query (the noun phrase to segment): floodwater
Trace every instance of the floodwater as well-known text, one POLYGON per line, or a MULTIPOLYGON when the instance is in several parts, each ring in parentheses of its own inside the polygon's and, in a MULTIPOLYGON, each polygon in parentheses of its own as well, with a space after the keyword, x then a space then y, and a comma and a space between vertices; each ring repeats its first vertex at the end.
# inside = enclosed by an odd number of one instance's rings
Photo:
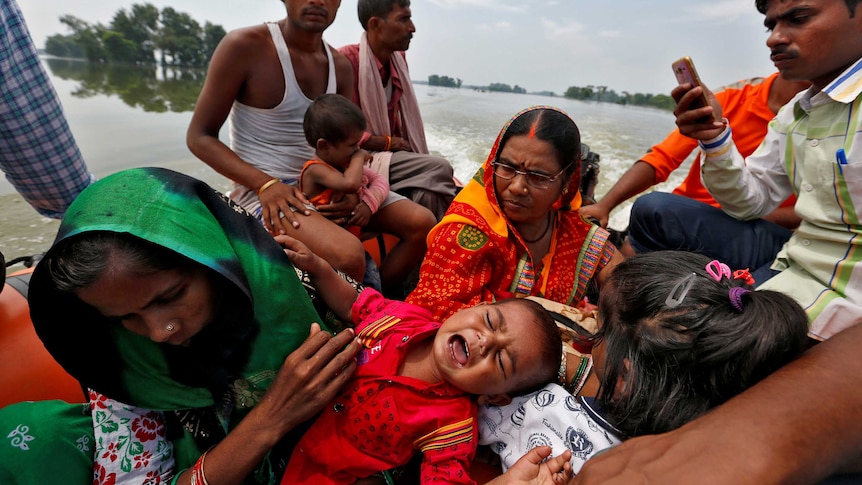
MULTIPOLYGON (((204 76, 203 70, 173 70, 97 65, 67 60, 43 59, 60 98, 70 125, 89 168, 99 178, 123 169, 146 166, 166 167, 200 178, 220 190, 228 190, 229 182, 193 156, 186 147, 185 134, 204 76)), ((523 108, 535 105, 553 105, 569 113, 579 126, 583 141, 601 156, 601 170, 596 195, 600 196, 651 146, 660 141, 675 127, 672 113, 649 108, 625 106, 527 94, 481 92, 468 89, 437 88, 416 83, 415 87, 423 117, 429 149, 451 161, 460 180, 467 181, 485 158, 499 131, 508 119, 523 108)), ((0 183, 0 248, 7 260, 43 253, 53 241, 59 222, 39 216, 3 178, 0 183)), ((629 202, 612 212, 610 226, 618 230, 627 227, 629 202)), ((681 181, 687 170, 678 170, 668 182, 656 187, 660 190, 669 190, 681 181)), ((227 142, 227 127, 223 127, 221 138, 227 142)), ((23 268, 16 264, 9 271, 23 268)))

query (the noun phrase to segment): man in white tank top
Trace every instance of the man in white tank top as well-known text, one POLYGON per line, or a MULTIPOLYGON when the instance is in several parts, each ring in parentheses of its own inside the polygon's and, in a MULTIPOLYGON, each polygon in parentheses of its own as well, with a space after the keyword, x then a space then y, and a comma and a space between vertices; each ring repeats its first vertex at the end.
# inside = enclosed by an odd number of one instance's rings
POLYGON ((364 250, 359 240, 335 223, 347 220, 357 201, 350 201, 329 208, 331 220, 316 212, 307 209, 308 202, 297 186, 286 183, 298 175, 303 163, 312 157, 314 151, 305 140, 302 129, 303 116, 308 105, 321 94, 335 92, 350 97, 353 89, 352 67, 347 59, 323 41, 323 32, 334 21, 340 0, 283 0, 288 16, 280 21, 233 30, 225 37, 215 51, 187 133, 187 144, 195 155, 234 183, 233 198, 261 219, 266 228, 274 235, 287 234, 302 241, 336 268, 361 281, 365 270, 364 250), (230 115, 231 125, 231 148, 218 139, 219 131, 230 115))

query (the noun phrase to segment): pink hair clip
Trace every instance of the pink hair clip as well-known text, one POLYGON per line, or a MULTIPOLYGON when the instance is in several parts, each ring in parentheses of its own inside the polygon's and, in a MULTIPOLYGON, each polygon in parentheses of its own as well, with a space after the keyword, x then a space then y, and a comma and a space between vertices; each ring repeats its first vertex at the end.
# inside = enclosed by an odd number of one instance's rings
POLYGON ((755 285, 755 280, 749 271, 749 267, 745 269, 737 270, 733 272, 733 279, 740 279, 745 281, 745 283, 751 286, 755 285))
POLYGON ((725 276, 729 279, 731 278, 731 271, 728 265, 724 264, 717 260, 713 260, 708 263, 705 267, 706 272, 716 281, 721 281, 722 277, 725 276))

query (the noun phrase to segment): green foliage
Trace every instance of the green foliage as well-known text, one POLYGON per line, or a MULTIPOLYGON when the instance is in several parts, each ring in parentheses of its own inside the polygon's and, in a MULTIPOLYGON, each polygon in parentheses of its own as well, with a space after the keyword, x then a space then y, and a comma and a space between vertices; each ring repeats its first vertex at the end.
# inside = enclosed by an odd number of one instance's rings
POLYGON ((428 84, 431 86, 440 86, 447 87, 460 88, 462 84, 462 80, 460 78, 454 79, 448 76, 440 76, 435 74, 428 77, 428 84))
POLYGON ((157 46, 161 49, 163 56, 163 64, 172 65, 199 65, 205 63, 207 59, 200 59, 203 55, 203 31, 199 24, 187 14, 178 12, 167 6, 161 13, 162 27, 157 46))
POLYGON ((565 91, 564 96, 568 98, 580 100, 607 102, 628 105, 647 106, 667 110, 673 110, 676 104, 672 97, 664 94, 653 95, 653 94, 636 93, 632 94, 625 91, 619 94, 605 86, 597 86, 589 85, 584 87, 572 86, 565 91))
POLYGON ((527 93, 526 89, 517 85, 513 87, 507 84, 503 83, 491 83, 487 88, 488 91, 497 92, 506 92, 522 94, 527 93))
POLYGON ((226 34, 225 30, 222 26, 213 24, 207 21, 204 25, 203 32, 203 47, 205 59, 210 60, 215 49, 221 40, 226 34))
POLYGON ((67 36, 58 35, 54 35, 47 38, 45 48, 46 53, 57 57, 76 58, 83 58, 85 57, 83 49, 76 43, 67 36))
POLYGON ((66 25, 72 32, 68 39, 80 47, 84 54, 84 58, 90 61, 95 62, 107 60, 101 41, 101 34, 105 27, 98 25, 92 26, 88 23, 71 15, 66 15, 59 18, 60 22, 66 25))
POLYGON ((206 22, 204 28, 187 14, 167 6, 161 11, 151 4, 133 4, 129 10, 121 9, 115 13, 110 25, 91 24, 71 15, 62 16, 60 20, 72 33, 66 36, 54 35, 46 43, 46 53, 64 57, 82 57, 90 61, 148 64, 156 62, 158 53, 159 64, 175 66, 202 66, 207 64, 216 46, 226 34, 223 27, 206 22))
POLYGON ((105 31, 102 37, 102 41, 108 62, 117 62, 132 63, 136 62, 138 53, 136 44, 126 38, 120 33, 113 31, 105 31))

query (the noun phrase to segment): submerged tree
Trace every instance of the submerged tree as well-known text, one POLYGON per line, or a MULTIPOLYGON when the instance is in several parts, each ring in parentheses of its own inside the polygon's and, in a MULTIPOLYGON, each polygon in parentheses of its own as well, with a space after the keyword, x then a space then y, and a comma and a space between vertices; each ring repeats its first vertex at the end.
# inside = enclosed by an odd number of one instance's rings
POLYGON ((461 87, 462 81, 460 78, 454 79, 448 76, 442 76, 434 74, 435 75, 429 75, 428 80, 428 84, 431 86, 437 86, 459 88, 461 87))
POLYGON ((568 98, 587 101, 593 101, 606 102, 629 105, 647 106, 662 109, 673 110, 675 106, 675 101, 670 96, 662 94, 655 95, 651 94, 637 93, 632 94, 624 90, 621 95, 606 86, 597 86, 589 85, 585 87, 571 86, 565 91, 564 96, 568 98))
MULTIPOLYGON (((102 33, 105 29, 100 24, 91 25, 85 21, 76 17, 70 15, 60 16, 60 22, 67 26, 73 33, 67 38, 71 42, 78 45, 83 53, 86 59, 93 62, 106 60, 106 55, 101 41, 102 33)), ((53 52, 48 51, 49 54, 58 55, 53 52)))
POLYGON ((54 35, 46 43, 45 49, 48 54, 62 57, 81 56, 93 62, 117 62, 143 64, 158 62, 165 65, 201 66, 208 62, 216 46, 227 33, 222 27, 208 22, 203 27, 186 13, 178 12, 169 6, 160 11, 150 3, 133 5, 129 10, 123 9, 117 11, 109 25, 92 24, 71 15, 62 16, 59 20, 73 32, 69 36, 54 35))

